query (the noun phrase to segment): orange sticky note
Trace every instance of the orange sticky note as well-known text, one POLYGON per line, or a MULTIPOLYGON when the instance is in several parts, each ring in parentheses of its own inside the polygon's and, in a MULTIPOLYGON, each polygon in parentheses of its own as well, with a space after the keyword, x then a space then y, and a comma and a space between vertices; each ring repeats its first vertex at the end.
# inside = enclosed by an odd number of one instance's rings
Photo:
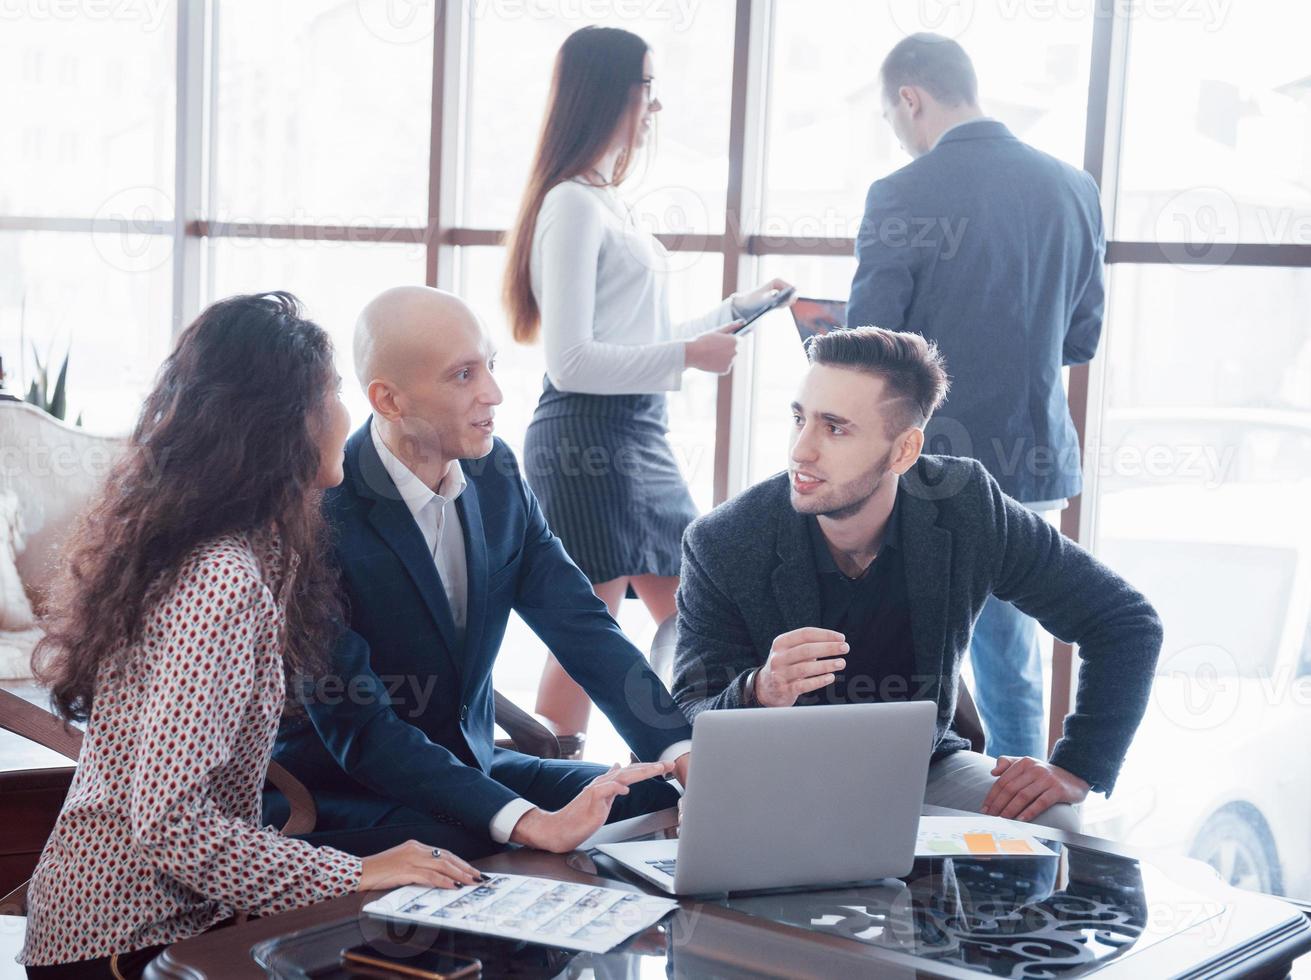
POLYGON ((963 837, 967 850, 973 854, 993 854, 998 853, 997 841, 992 833, 964 833, 963 837))
POLYGON ((1004 853, 1017 854, 1030 854, 1034 852, 1027 841, 1014 839, 1001 839, 1000 844, 1001 849, 1004 853))

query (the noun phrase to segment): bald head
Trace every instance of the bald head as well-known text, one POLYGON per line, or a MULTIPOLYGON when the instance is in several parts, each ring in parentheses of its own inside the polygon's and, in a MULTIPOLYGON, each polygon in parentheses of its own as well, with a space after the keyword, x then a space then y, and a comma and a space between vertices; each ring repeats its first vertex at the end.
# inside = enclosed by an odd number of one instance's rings
POLYGON ((374 380, 382 380, 404 390, 418 374, 427 374, 440 367, 444 357, 461 340, 478 335, 481 331, 476 315, 460 298, 448 292, 424 286, 399 286, 384 291, 368 303, 359 316, 355 329, 353 351, 356 374, 366 393, 374 380))
POLYGON ((373 419, 386 443, 430 488, 437 489, 454 460, 482 458, 493 449, 494 410, 503 397, 493 375, 495 352, 491 339, 470 307, 454 294, 423 286, 403 286, 386 290, 366 305, 357 322, 354 341, 354 367, 373 411, 373 419))

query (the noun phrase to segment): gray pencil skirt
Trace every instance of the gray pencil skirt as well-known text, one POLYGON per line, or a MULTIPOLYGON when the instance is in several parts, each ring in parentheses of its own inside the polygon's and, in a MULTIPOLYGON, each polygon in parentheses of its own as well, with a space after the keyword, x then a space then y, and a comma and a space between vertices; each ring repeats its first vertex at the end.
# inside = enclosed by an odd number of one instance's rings
POLYGON ((524 441, 524 468, 526 479, 541 503, 545 517, 574 561, 594 584, 641 574, 672 576, 679 574, 682 533, 698 514, 667 439, 667 408, 664 394, 594 395, 558 391, 547 379, 524 441))

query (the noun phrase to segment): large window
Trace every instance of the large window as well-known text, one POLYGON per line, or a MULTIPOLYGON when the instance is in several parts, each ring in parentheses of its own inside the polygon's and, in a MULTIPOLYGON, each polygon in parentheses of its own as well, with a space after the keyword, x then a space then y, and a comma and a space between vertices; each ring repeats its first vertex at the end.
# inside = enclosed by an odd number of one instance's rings
POLYGON ((7 177, 0 186, 0 214, 78 218, 131 216, 144 207, 153 220, 171 220, 171 201, 162 214, 160 194, 172 194, 174 154, 174 81, 176 14, 173 4, 124 5, 117 16, 56 16, 57 7, 30 5, 26 16, 13 16, 18 4, 6 9, 0 22, 0 78, 5 136, 0 142, 0 172, 7 177))
POLYGON ((1303 818, 1311 799, 1311 766, 1279 751, 1287 739, 1304 739, 1311 724, 1308 663, 1302 651, 1308 628, 1311 534, 1302 503, 1311 487, 1311 234, 1311 132, 1305 62, 1296 42, 1309 12, 1265 0, 1170 17, 1136 16, 1128 25, 1119 160, 1106 337, 1096 371, 1085 465, 1091 491, 1086 523, 1095 552, 1151 598, 1164 622, 1165 640, 1151 701, 1114 798, 1089 807, 1091 830, 1201 857, 1235 885, 1311 899, 1311 861, 1303 818), (1258 51, 1240 40, 1254 31, 1268 40, 1258 51))
POLYGON ((1091 41, 1091 4, 1053 5, 900 3, 851 3, 846 0, 776 0, 767 119, 769 140, 765 161, 765 213, 761 233, 813 240, 855 237, 869 183, 910 162, 883 118, 878 68, 882 55, 911 30, 933 30, 953 35, 970 53, 979 76, 981 105, 987 113, 1005 122, 1018 137, 1077 166, 1082 164, 1091 41))
POLYGON ((171 340, 168 319, 173 245, 168 225, 173 219, 175 12, 171 5, 145 5, 115 17, 4 16, 0 37, 0 122, 5 134, 0 145, 0 329, 0 348, 9 387, 22 396, 35 377, 38 360, 46 366, 52 386, 67 354, 67 419, 99 432, 122 432, 134 421, 142 397, 171 340))
POLYGON ((465 187, 461 222, 476 228, 506 228, 513 222, 543 116, 556 52, 569 34, 590 23, 637 32, 651 46, 657 94, 662 105, 648 169, 623 190, 653 232, 722 232, 728 172, 728 145, 734 18, 734 4, 722 2, 650 5, 647 17, 632 17, 633 4, 474 4, 471 26, 472 48, 468 108, 468 151, 463 172, 465 187), (564 15, 576 8, 578 16, 564 15))
POLYGON ((171 239, 165 236, 137 235, 127 230, 84 233, 45 231, 0 232, 0 267, 7 271, 0 280, 0 347, 10 388, 21 397, 35 378, 38 361, 45 367, 52 387, 66 358, 66 421, 80 422, 90 431, 108 434, 124 433, 134 422, 157 367, 171 346, 168 316, 171 239))
POLYGON ((213 293, 215 297, 285 288, 303 302, 307 315, 329 332, 333 340, 338 371, 343 378, 342 395, 356 425, 362 424, 369 411, 367 401, 357 382, 352 362, 352 339, 355 322, 364 305, 378 293, 395 285, 423 283, 424 255, 422 247, 414 244, 384 244, 351 242, 223 238, 213 242, 213 293))
POLYGON ((1095 831, 1187 852, 1214 862, 1235 885, 1311 897, 1311 865, 1306 854, 1305 807, 1311 799, 1311 766, 1279 751, 1285 740, 1304 738, 1311 720, 1302 643, 1308 627, 1311 533, 1303 502, 1311 491, 1311 271, 1296 269, 1160 265, 1114 267, 1105 350, 1105 400, 1099 435, 1085 456, 1096 487, 1094 550, 1152 600, 1165 623, 1165 639, 1152 700, 1115 797, 1089 810, 1095 831))
MULTIPOLYGON (((389 5, 381 2, 270 3, 265 0, 225 0, 216 7, 217 77, 214 123, 213 218, 219 221, 372 226, 423 225, 427 207, 432 44, 369 29, 389 5)), ((432 25, 432 2, 403 4, 406 16, 432 25)))
POLYGON ((1133 19, 1130 36, 1116 237, 1121 240, 1184 242, 1191 246, 1185 254, 1223 263, 1233 252, 1221 245, 1236 242, 1311 244, 1311 82, 1303 40, 1311 30, 1311 7, 1268 0, 1250 0, 1173 18, 1145 17, 1133 19), (1239 40, 1259 36, 1259 46, 1239 40))
POLYGON ((427 254, 422 240, 387 230, 422 228, 428 212, 433 3, 406 4, 404 9, 373 0, 304 4, 226 1, 214 7, 213 35, 214 63, 211 168, 205 175, 206 218, 213 223, 203 266, 209 301, 240 292, 286 289, 299 296, 310 316, 332 334, 346 402, 357 425, 369 414, 367 402, 356 381, 351 360, 351 338, 358 313, 375 294, 394 285, 424 283, 427 254))

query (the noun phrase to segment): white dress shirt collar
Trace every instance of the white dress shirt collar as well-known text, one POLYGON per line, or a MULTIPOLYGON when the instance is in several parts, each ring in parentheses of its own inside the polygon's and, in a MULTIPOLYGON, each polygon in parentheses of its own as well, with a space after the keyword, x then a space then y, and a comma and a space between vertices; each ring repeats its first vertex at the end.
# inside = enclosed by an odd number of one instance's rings
POLYGON ((416 518, 437 496, 446 501, 454 501, 463 493, 467 482, 459 461, 453 461, 435 493, 389 449, 383 439, 376 418, 370 424, 371 438, 384 468, 395 484, 398 492, 410 511, 416 518))

